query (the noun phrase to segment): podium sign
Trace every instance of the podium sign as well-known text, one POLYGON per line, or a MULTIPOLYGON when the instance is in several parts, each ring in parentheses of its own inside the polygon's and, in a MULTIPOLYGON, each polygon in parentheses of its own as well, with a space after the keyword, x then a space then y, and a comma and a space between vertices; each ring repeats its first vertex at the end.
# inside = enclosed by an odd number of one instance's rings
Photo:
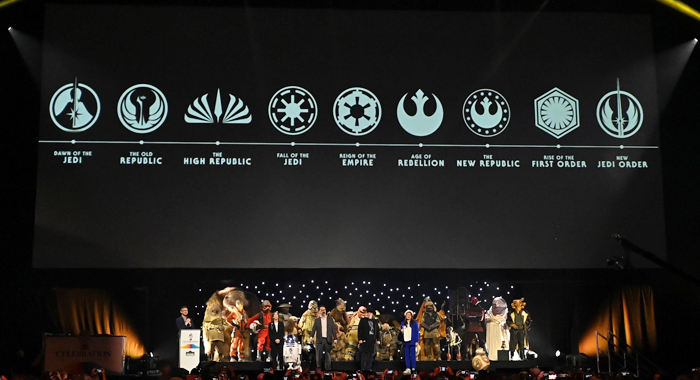
POLYGON ((201 338, 201 330, 197 329, 181 329, 179 335, 179 368, 190 370, 198 366, 200 362, 201 338))
POLYGON ((64 370, 74 373, 84 373, 86 363, 103 368, 110 374, 122 374, 124 370, 125 350, 125 336, 55 336, 47 335, 44 339, 44 371, 49 372, 64 370))

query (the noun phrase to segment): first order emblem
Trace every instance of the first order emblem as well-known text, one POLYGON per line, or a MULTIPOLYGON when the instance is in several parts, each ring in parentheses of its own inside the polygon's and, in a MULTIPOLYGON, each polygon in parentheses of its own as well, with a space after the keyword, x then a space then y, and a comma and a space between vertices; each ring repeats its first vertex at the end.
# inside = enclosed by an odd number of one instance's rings
POLYGON ((442 105, 438 97, 433 94, 432 95, 436 104, 436 109, 429 117, 425 113, 425 103, 430 99, 419 89, 411 98, 416 107, 416 112, 414 116, 409 116, 406 111, 404 105, 405 99, 408 94, 405 94, 401 99, 397 107, 397 117, 400 124, 405 131, 415 136, 426 136, 431 134, 439 128, 443 120, 444 113, 442 105))
POLYGON ((99 116, 101 108, 99 97, 93 89, 83 83, 79 83, 76 77, 74 82, 65 85, 58 89, 53 95, 49 105, 49 113, 54 124, 59 128, 67 132, 81 132, 86 130, 93 126, 99 116))
POLYGON ((463 119, 468 128, 474 133, 483 137, 493 137, 503 132, 509 123, 510 117, 510 110, 507 100, 499 93, 491 89, 480 89, 469 95, 465 101, 463 108, 463 119))
POLYGON ((318 110, 317 104, 311 93, 301 87, 293 86, 289 86, 281 89, 274 94, 269 102, 268 113, 270 120, 275 128, 281 132, 288 135, 299 135, 309 130, 313 125, 317 118, 318 110))
POLYGON ((353 87, 342 92, 337 98, 333 107, 333 113, 334 119, 339 128, 349 135, 358 136, 365 135, 373 131, 377 126, 381 119, 381 106, 379 101, 373 93, 363 88, 357 87, 353 87))
POLYGON ((598 122, 602 129, 609 135, 616 138, 627 138, 635 134, 641 127, 643 120, 643 110, 639 101, 631 94, 625 91, 620 90, 619 78, 617 84, 617 89, 608 93, 601 98, 596 109, 596 114, 598 122))
POLYGON ((195 123, 210 124, 218 123, 227 124, 249 124, 252 120, 252 116, 248 108, 241 99, 237 98, 233 94, 228 94, 228 101, 224 107, 220 90, 221 89, 217 89, 213 110, 208 99, 209 93, 205 94, 196 99, 189 105, 184 117, 185 122, 191 124, 195 123))
POLYGON ((534 100, 535 124, 538 128, 558 139, 579 127, 580 123, 579 116, 579 105, 578 100, 556 87, 534 100))
POLYGON ((168 104, 166 99, 162 92, 157 88, 148 84, 137 84, 127 89, 121 96, 117 105, 117 113, 120 121, 127 129, 133 132, 142 134, 151 132, 159 128, 166 119, 168 111, 168 104))

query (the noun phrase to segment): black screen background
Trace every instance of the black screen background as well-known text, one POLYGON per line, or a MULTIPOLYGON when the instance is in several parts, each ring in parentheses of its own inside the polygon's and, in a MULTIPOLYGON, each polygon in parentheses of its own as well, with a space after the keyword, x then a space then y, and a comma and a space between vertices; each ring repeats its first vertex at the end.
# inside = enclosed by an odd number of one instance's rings
POLYGON ((630 15, 445 13, 437 12, 51 5, 47 5, 40 137, 41 141, 97 141, 130 143, 39 143, 34 267, 131 267, 482 268, 588 268, 601 266, 610 254, 619 254, 608 237, 616 232, 665 258, 660 159, 658 149, 556 148, 328 146, 134 144, 138 141, 393 144, 626 145, 659 146, 655 75, 648 18, 630 15), (54 126, 47 112, 52 93, 76 77, 99 93, 103 110, 96 124, 83 133, 67 133, 54 126), (150 134, 138 135, 121 126, 115 111, 121 92, 138 82, 157 86, 169 100, 169 114, 163 126, 150 134), (317 122, 306 134, 285 136, 273 128, 267 116, 268 99, 279 89, 293 84, 312 92, 320 108, 317 122), (331 107, 338 94, 349 87, 366 87, 382 101, 383 117, 375 132, 355 138, 339 130, 332 118, 331 107), (644 108, 644 125, 634 136, 623 140, 607 136, 596 123, 595 108, 602 95, 615 89, 617 77, 623 89, 637 96, 644 108), (467 95, 480 88, 491 88, 506 96, 513 115, 505 132, 486 139, 472 134, 462 122, 461 108, 467 95), (245 126, 186 124, 182 116, 193 99, 219 88, 240 98, 249 106, 254 122, 245 126), (556 86, 579 99, 581 127, 558 140, 534 127, 533 100, 556 86), (433 135, 412 137, 396 121, 396 104, 403 95, 419 89, 439 96, 445 111, 444 123, 433 135), (223 152, 225 157, 251 157, 252 167, 183 166, 182 157, 211 157, 212 152, 223 152), (572 155, 588 163, 587 169, 531 168, 529 162, 550 154, 572 155), (486 153, 503 160, 520 160, 521 168, 456 168, 457 159, 479 159, 486 153), (597 160, 614 160, 618 154, 649 162, 649 169, 596 169, 597 160), (443 168, 398 168, 396 162, 421 152, 446 161, 443 168), (124 166, 118 160, 131 151, 147 151, 164 158, 159 166, 124 166), (374 167, 341 167, 339 153, 376 153, 374 167), (79 165, 64 165, 54 150, 90 150, 94 154, 79 165), (303 152, 311 154, 301 167, 283 167, 278 152, 303 152))

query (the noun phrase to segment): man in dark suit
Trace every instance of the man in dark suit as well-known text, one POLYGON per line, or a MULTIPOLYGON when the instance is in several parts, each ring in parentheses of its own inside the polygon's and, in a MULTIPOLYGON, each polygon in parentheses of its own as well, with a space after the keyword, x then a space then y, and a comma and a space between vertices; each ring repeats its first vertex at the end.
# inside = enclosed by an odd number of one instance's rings
POLYGON ((193 325, 191 320, 188 316, 188 309, 186 306, 182 306, 180 310, 180 317, 176 318, 176 324, 178 331, 182 330, 183 329, 188 329, 193 328, 193 325))
POLYGON ((331 317, 326 315, 326 308, 320 305, 319 310, 318 317, 315 321, 310 335, 312 340, 315 344, 316 354, 316 361, 317 367, 321 368, 321 360, 323 354, 324 356, 324 370, 329 371, 331 368, 331 349, 333 345, 337 343, 337 333, 335 323, 331 317))
POLYGON ((275 312, 272 316, 272 321, 269 325, 268 328, 271 350, 271 359, 272 365, 275 370, 282 370, 284 365, 284 357, 285 329, 284 322, 279 317, 279 313, 275 312))

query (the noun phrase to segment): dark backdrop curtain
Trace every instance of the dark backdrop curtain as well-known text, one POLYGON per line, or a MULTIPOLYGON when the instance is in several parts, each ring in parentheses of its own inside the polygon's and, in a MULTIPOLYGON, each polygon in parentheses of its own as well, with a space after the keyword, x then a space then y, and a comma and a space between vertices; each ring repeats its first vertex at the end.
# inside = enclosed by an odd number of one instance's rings
POLYGON ((62 333, 75 335, 84 334, 94 335, 99 334, 106 334, 126 337, 126 355, 132 357, 139 357, 144 355, 146 351, 135 329, 121 308, 106 291, 97 289, 79 289, 59 288, 54 290, 56 302, 55 315, 57 319, 57 325, 62 333))
MULTIPOLYGON (((646 352, 655 348, 657 344, 657 333, 654 306, 654 294, 651 286, 626 286, 613 291, 602 305, 600 311, 579 343, 579 351, 590 356, 596 356, 596 331, 607 337, 607 331, 611 331, 620 338, 614 342, 622 347, 625 343, 638 352, 646 352)), ((599 340, 600 348, 607 352, 607 342, 599 340)))

